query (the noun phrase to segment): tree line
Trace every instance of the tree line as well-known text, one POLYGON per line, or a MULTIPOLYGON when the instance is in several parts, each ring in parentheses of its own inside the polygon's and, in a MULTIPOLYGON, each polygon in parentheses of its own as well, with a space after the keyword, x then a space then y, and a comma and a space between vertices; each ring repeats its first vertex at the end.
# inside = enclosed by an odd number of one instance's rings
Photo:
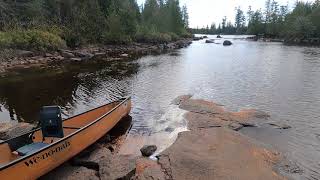
POLYGON ((9 48, 16 47, 26 49, 37 49, 41 50, 54 49, 64 46, 72 47, 95 43, 129 43, 134 41, 139 42, 150 42, 152 43, 173 41, 181 37, 191 36, 187 31, 189 17, 188 16, 187 8, 180 6, 179 0, 146 0, 144 5, 139 6, 136 0, 25 0, 3 1, 0 1, 0 47, 9 48))
POLYGON ((212 34, 240 34, 261 35, 272 38, 284 38, 289 39, 296 38, 300 39, 315 38, 320 38, 320 0, 316 0, 314 3, 308 2, 297 1, 293 9, 290 11, 288 5, 281 5, 275 0, 266 0, 265 6, 264 10, 260 9, 256 10, 252 10, 251 6, 249 6, 248 11, 244 12, 240 7, 235 8, 236 13, 234 23, 229 22, 225 16, 218 26, 214 23, 209 27, 209 26, 202 28, 191 29, 191 33, 212 34))

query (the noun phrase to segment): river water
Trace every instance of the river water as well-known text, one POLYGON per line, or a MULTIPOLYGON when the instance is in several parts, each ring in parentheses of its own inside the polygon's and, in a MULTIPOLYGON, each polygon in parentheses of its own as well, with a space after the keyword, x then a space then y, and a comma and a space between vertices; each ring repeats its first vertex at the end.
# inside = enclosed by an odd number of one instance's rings
MULTIPOLYGON (((225 48, 222 44, 207 44, 203 41, 195 42, 187 48, 163 55, 143 57, 133 61, 99 65, 98 67, 56 75, 44 76, 34 75, 18 78, 17 80, 0 82, 0 122, 17 121, 36 122, 38 115, 38 111, 41 106, 56 104, 62 106, 65 117, 79 113, 123 96, 132 95, 133 107, 132 111, 133 125, 129 136, 141 135, 150 136, 161 134, 160 138, 154 138, 155 143, 170 145, 163 138, 172 138, 180 131, 185 130, 186 124, 183 119, 183 111, 172 105, 171 101, 176 97, 183 94, 191 94, 196 98, 203 98, 223 104, 230 110, 239 110, 243 108, 254 108, 268 112, 271 116, 271 121, 291 125, 291 129, 283 131, 269 131, 264 128, 244 131, 248 135, 271 145, 280 150, 297 164, 304 171, 295 178, 300 179, 320 179, 320 48, 291 46, 286 46, 279 43, 255 42, 232 39, 233 45, 225 48)), ((236 38, 231 36, 227 38, 236 38)))

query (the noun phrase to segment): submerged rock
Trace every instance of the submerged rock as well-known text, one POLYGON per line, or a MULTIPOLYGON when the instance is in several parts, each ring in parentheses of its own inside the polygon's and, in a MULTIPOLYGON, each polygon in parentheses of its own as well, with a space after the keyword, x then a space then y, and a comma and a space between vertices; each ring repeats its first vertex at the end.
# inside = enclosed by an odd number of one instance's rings
POLYGON ((182 102, 191 98, 193 96, 191 95, 181 95, 183 96, 179 96, 172 101, 172 104, 176 105, 180 105, 181 103, 182 102))
POLYGON ((157 148, 157 146, 155 145, 147 145, 143 146, 140 150, 143 156, 148 157, 152 155, 156 152, 157 148))
POLYGON ((232 45, 232 42, 228 40, 225 40, 223 43, 224 46, 228 46, 232 45))
POLYGON ((289 125, 275 122, 270 122, 272 123, 267 123, 270 125, 278 129, 288 129, 293 128, 289 125))
POLYGON ((248 122, 239 122, 239 124, 240 124, 244 127, 256 127, 258 126, 254 123, 248 122))

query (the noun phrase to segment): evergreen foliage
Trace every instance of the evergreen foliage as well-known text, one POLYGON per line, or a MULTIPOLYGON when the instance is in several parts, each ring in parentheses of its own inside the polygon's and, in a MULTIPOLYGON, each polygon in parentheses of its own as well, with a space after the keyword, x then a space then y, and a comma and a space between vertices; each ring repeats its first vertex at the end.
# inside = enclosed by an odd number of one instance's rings
MULTIPOLYGON (((144 6, 139 6, 135 0, 17 0, 13 1, 0 1, 0 47, 12 47, 12 43, 6 44, 14 33, 18 32, 17 36, 22 35, 18 39, 26 38, 25 34, 39 33, 42 32, 50 35, 49 40, 53 36, 66 43, 58 43, 51 47, 43 44, 39 44, 39 48, 34 43, 21 46, 17 44, 16 47, 27 49, 54 49, 58 45, 62 46, 66 44, 71 47, 94 43, 129 43, 133 41, 154 42, 166 42, 171 41, 183 36, 189 35, 186 30, 188 27, 188 13, 186 7, 180 7, 179 0, 146 0, 144 6), (4 35, 9 36, 4 39, 4 35)), ((48 43, 45 38, 44 42, 48 43)))
POLYGON ((192 33, 215 34, 240 34, 263 35, 266 37, 278 38, 293 39, 297 39, 320 38, 320 0, 316 0, 312 3, 308 2, 297 1, 292 11, 290 11, 288 5, 281 5, 275 0, 266 0, 264 11, 260 9, 253 11, 250 5, 246 14, 247 15, 246 19, 244 13, 239 6, 236 9, 235 23, 234 27, 225 17, 217 29, 215 24, 210 27, 203 28, 199 29, 192 29, 192 33))

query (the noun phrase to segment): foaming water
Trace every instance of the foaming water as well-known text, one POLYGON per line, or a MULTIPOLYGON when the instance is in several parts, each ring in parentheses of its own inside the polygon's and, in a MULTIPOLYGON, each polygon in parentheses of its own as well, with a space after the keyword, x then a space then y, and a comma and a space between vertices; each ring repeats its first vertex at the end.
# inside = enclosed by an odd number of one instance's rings
POLYGON ((185 111, 180 109, 175 105, 170 105, 165 111, 163 115, 158 118, 150 119, 146 122, 144 122, 148 124, 143 125, 135 123, 132 128, 131 132, 128 137, 126 142, 122 146, 120 150, 120 154, 134 154, 139 155, 141 151, 139 151, 142 146, 147 144, 152 145, 154 144, 157 145, 157 152, 152 156, 154 157, 174 143, 177 137, 180 132, 187 131, 187 123, 185 119, 184 120, 184 115, 185 111), (142 129, 149 127, 148 133, 143 132, 143 136, 136 131, 141 128, 142 125, 142 129))
MULTIPOLYGON (((98 106, 127 95, 132 96, 133 106, 131 114, 133 118, 133 125, 128 138, 128 147, 134 146, 138 148, 145 143, 158 144, 161 150, 170 145, 179 131, 184 131, 186 126, 182 116, 183 112, 172 105, 171 101, 178 96, 184 94, 193 94, 195 98, 201 98, 211 100, 223 104, 231 110, 238 110, 244 108, 255 108, 268 112, 272 117, 272 121, 288 124, 293 128, 282 132, 269 135, 269 130, 261 130, 261 134, 253 132, 248 133, 264 142, 272 144, 294 160, 304 171, 300 178, 305 179, 320 179, 319 168, 320 170, 320 80, 320 49, 311 47, 285 46, 279 43, 252 42, 232 39, 233 45, 226 48, 220 44, 207 44, 203 41, 195 42, 188 48, 179 50, 173 53, 156 56, 147 56, 131 62, 115 62, 80 72, 73 72, 47 77, 41 76, 16 82, 0 83, 0 117, 2 122, 13 120, 32 122, 36 122, 39 108, 44 105, 58 104, 63 107, 64 118, 98 106)), ((123 148, 123 153, 131 148, 123 148)))

